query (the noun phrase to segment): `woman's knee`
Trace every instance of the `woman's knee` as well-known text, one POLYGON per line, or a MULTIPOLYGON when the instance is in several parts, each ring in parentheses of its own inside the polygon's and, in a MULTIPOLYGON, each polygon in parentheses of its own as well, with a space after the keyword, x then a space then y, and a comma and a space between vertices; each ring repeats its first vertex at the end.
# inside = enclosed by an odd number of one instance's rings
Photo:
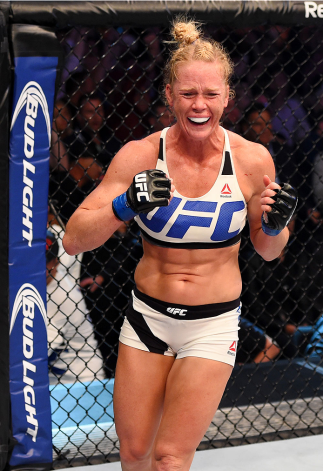
POLYGON ((175 456, 169 455, 164 455, 159 457, 159 459, 156 459, 155 464, 155 470, 158 471, 181 471, 184 469, 183 466, 183 461, 179 458, 175 456))
POLYGON ((135 463, 144 462, 150 459, 151 451, 150 447, 143 443, 137 442, 134 440, 130 442, 120 442, 120 458, 122 462, 129 465, 135 463))
POLYGON ((154 462, 156 471, 185 471, 189 469, 194 456, 195 450, 177 450, 172 447, 158 447, 158 444, 155 449, 154 456, 154 462))

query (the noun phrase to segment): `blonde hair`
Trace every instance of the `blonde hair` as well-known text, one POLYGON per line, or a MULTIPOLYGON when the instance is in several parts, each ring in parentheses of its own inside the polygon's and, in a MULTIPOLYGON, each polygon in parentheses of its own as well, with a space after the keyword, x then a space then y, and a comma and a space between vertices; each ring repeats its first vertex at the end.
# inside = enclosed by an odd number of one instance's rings
MULTIPOLYGON (((211 39, 204 39, 201 28, 201 24, 193 20, 189 20, 184 17, 180 17, 175 19, 172 25, 171 33, 177 46, 171 53, 164 70, 164 96, 166 84, 174 85, 173 84, 177 78, 177 71, 180 64, 194 60, 198 60, 208 62, 218 62, 222 65, 224 82, 230 87, 230 83, 234 67, 232 60, 224 48, 221 44, 211 39)), ((229 93, 230 99, 235 95, 232 89, 229 93)))

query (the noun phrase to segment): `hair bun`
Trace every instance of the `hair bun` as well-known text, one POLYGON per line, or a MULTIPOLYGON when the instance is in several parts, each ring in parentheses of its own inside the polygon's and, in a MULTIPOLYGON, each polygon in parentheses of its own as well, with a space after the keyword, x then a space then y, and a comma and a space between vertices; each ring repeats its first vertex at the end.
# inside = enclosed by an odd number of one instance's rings
POLYGON ((180 22, 175 22, 172 33, 173 36, 176 41, 181 44, 190 45, 200 37, 200 33, 196 26, 196 23, 192 21, 188 22, 178 21, 180 22))

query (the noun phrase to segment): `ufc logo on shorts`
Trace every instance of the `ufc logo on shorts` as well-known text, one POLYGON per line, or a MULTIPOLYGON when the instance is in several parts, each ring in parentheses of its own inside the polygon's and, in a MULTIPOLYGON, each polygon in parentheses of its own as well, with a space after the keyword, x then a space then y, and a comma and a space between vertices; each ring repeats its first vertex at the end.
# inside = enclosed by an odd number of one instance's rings
POLYGON ((144 200, 149 201, 149 197, 146 180, 146 174, 144 173, 140 173, 142 174, 137 174, 135 177, 135 183, 137 199, 139 202, 144 200))
POLYGON ((186 309, 182 309, 169 307, 167 308, 167 312, 168 312, 174 315, 178 315, 177 314, 181 316, 185 316, 187 312, 187 310, 186 309))

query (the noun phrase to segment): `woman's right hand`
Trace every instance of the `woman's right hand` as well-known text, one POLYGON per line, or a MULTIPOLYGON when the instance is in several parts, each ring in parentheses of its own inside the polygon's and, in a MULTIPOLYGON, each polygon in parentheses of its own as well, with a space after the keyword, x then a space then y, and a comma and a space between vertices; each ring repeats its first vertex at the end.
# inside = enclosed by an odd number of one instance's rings
POLYGON ((142 171, 135 176, 132 183, 126 192, 114 199, 112 203, 113 212, 118 219, 125 222, 140 213, 147 213, 153 210, 154 208, 168 205, 172 195, 172 182, 163 171, 156 169, 142 171))

